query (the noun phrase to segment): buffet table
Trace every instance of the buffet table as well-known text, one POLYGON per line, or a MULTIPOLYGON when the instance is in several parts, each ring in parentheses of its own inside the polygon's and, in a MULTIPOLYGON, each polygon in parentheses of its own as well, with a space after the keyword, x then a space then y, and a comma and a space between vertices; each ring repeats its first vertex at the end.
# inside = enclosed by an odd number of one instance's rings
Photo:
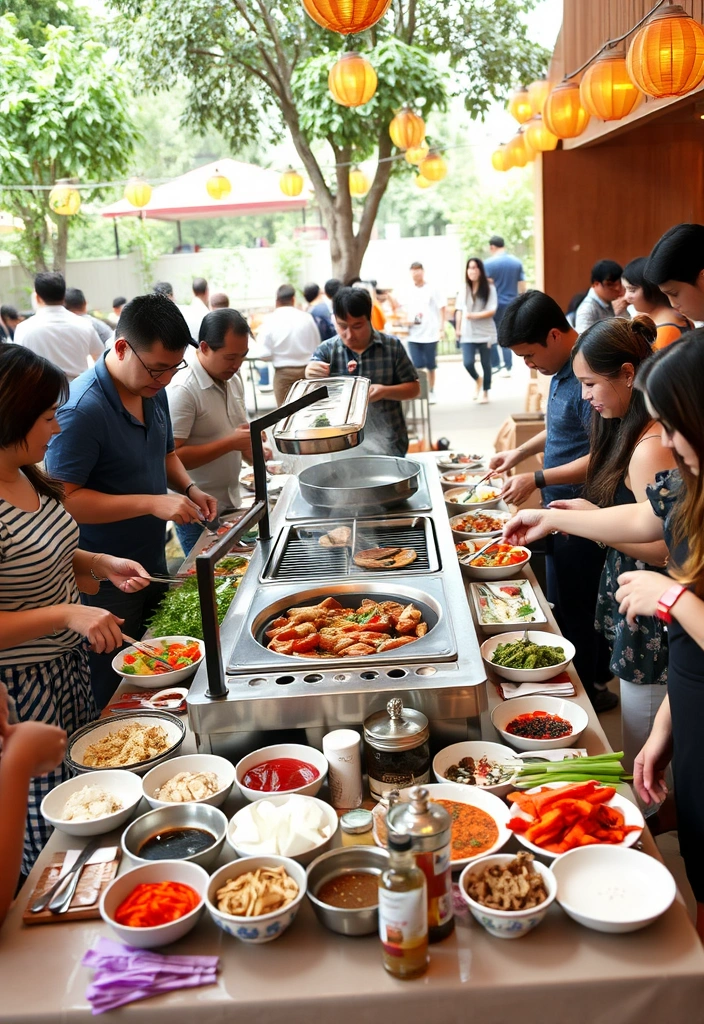
MULTIPOLYGON (((585 929, 569 919, 555 902, 537 930, 516 942, 492 938, 466 913, 459 912, 454 935, 432 948, 429 973, 415 981, 399 982, 383 970, 377 937, 347 938, 331 933, 319 923, 306 899, 293 925, 276 941, 260 946, 244 945, 220 931, 205 913, 195 929, 166 953, 218 955, 221 967, 216 985, 179 991, 113 1011, 120 1019, 169 1024, 213 1024, 234 1019, 262 1024, 310 1024, 311 1020, 338 1023, 403 1019, 404 1024, 477 1020, 484 1024, 603 1024, 632 1024, 669 1019, 697 1019, 704 994, 704 953, 680 897, 654 925, 632 934, 608 935, 585 929)), ((82 845, 79 841, 55 832, 0 932, 0 954, 3 977, 0 1021, 15 1024, 82 1024, 92 1016, 85 995, 92 973, 79 962, 100 937, 113 935, 100 920, 27 927, 22 925, 22 912, 45 863, 58 851, 82 845)), ((608 749, 606 738, 576 675, 571 670, 578 701, 589 714, 589 725, 580 743, 593 754, 608 749)), ((529 568, 525 573, 535 589, 552 631, 558 628, 529 568)), ((486 711, 482 717, 483 738, 497 740, 486 711)), ((244 801, 232 795, 223 809, 230 816, 244 801)), ((500 699, 491 679, 487 684, 489 709, 500 699)), ((646 853, 659 856, 647 830, 642 837, 646 853)), ((195 751, 194 737, 189 733, 181 753, 195 751)), ((114 835, 105 837, 106 846, 120 840, 114 835)), ((233 858, 224 850, 221 864, 233 858)), ((514 838, 506 849, 519 849, 514 838)))

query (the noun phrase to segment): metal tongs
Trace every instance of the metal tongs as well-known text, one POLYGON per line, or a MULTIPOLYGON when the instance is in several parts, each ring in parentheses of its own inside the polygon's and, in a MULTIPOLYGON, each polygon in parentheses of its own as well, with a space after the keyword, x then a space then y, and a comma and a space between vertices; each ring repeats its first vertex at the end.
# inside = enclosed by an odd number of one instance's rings
POLYGON ((473 495, 479 486, 489 480, 495 474, 494 470, 490 470, 489 472, 473 485, 468 490, 464 498, 463 505, 473 495))
POLYGON ((133 646, 139 652, 163 664, 171 673, 175 669, 164 656, 160 650, 148 643, 134 639, 126 634, 122 633, 123 639, 133 646))
POLYGON ((476 551, 468 555, 462 556, 460 560, 463 564, 468 565, 474 561, 482 554, 492 546, 497 543, 497 538, 492 537, 476 551))

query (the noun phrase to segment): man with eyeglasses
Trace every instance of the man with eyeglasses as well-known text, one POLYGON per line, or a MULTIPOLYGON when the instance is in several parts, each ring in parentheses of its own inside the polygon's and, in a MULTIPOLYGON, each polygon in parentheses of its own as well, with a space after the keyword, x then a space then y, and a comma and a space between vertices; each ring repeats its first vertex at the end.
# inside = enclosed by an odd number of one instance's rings
MULTIPOLYGON (((85 550, 108 553, 137 560, 152 574, 166 572, 165 549, 166 521, 183 524, 213 519, 217 514, 217 501, 194 483, 176 454, 165 388, 177 371, 185 366, 184 353, 190 341, 190 331, 178 307, 164 295, 152 294, 135 298, 124 306, 117 326, 114 345, 94 366, 71 383, 69 399, 56 413, 62 430, 53 439, 46 456, 47 472, 65 484, 65 507, 80 525, 80 541, 85 550)), ((124 634, 140 637, 165 588, 155 583, 135 594, 126 594, 102 583, 97 595, 83 595, 85 602, 106 608, 121 619, 124 634)), ((111 669, 111 656, 90 654, 92 685, 99 708, 106 705, 120 680, 111 669)))

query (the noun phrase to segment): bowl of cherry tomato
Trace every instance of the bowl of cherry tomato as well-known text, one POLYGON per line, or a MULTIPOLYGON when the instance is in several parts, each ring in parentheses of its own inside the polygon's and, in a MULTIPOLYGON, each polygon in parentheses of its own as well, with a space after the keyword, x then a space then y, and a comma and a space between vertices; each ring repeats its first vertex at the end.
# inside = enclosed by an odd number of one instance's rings
POLYGON ((530 560, 532 554, 528 548, 507 544, 499 540, 473 561, 469 561, 470 557, 487 542, 483 541, 463 541, 455 545, 462 574, 471 579, 490 581, 501 580, 517 576, 530 560))
POLYGON ((125 647, 113 658, 112 667, 121 677, 138 688, 159 688, 184 681, 194 674, 204 656, 205 650, 203 642, 188 636, 166 636, 146 639, 145 644, 159 653, 159 660, 133 646, 125 647))

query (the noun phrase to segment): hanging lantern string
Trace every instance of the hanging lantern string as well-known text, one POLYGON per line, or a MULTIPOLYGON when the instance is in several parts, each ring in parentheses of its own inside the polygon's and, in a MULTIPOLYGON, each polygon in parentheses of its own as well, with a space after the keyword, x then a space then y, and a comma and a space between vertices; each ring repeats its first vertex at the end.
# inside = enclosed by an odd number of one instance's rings
POLYGON ((609 39, 590 57, 576 70, 564 75, 562 81, 567 81, 577 76, 591 64, 605 51, 614 47, 636 31, 666 2, 671 5, 674 0, 658 0, 654 7, 632 27, 620 36, 609 39))

